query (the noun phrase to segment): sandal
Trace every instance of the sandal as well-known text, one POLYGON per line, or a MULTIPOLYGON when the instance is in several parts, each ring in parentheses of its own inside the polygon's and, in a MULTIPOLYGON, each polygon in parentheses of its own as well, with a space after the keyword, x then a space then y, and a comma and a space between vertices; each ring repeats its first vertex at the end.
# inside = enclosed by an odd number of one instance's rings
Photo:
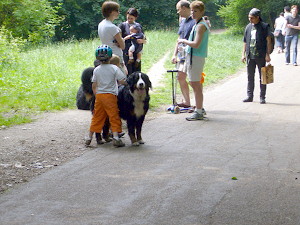
POLYGON ((192 107, 191 106, 184 103, 180 103, 176 105, 180 106, 178 107, 188 108, 192 107))

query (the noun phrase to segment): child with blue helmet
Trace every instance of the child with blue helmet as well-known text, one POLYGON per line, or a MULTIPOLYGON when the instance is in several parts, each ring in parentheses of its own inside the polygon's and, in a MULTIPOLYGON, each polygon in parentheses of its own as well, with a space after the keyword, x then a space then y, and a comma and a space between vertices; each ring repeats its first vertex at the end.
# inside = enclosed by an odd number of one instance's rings
POLYGON ((118 86, 118 82, 121 84, 125 84, 126 75, 122 72, 118 66, 109 63, 112 56, 112 49, 107 45, 102 45, 96 48, 95 54, 96 58, 102 63, 94 69, 92 80, 92 87, 94 94, 96 97, 93 116, 91 122, 89 135, 85 142, 86 146, 89 146, 91 142, 94 133, 99 133, 102 129, 104 125, 105 121, 107 117, 109 118, 111 130, 113 134, 113 145, 117 147, 121 147, 125 145, 119 137, 119 135, 122 131, 121 120, 119 115, 119 111, 117 102, 118 86))

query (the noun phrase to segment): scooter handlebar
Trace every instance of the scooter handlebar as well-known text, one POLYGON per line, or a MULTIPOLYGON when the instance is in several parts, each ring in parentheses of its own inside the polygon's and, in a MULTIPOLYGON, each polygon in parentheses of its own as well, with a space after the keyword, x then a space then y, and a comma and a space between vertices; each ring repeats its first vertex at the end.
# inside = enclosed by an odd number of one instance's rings
POLYGON ((178 72, 178 70, 167 70, 167 72, 173 72, 171 73, 175 72, 178 72))

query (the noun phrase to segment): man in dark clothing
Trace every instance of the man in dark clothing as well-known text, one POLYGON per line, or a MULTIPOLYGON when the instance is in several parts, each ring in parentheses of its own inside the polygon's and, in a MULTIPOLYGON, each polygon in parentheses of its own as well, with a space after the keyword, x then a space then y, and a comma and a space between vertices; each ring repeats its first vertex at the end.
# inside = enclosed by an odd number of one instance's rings
POLYGON ((260 10, 255 8, 253 8, 249 13, 248 17, 250 22, 246 27, 244 35, 244 43, 242 55, 242 62, 247 62, 247 70, 248 78, 247 93, 248 97, 242 101, 245 102, 253 102, 254 83, 255 71, 257 65, 259 73, 260 81, 260 104, 266 104, 265 98, 266 92, 266 85, 261 84, 261 68, 265 66, 267 62, 271 62, 270 56, 272 49, 271 37, 271 33, 269 24, 262 22, 260 10))

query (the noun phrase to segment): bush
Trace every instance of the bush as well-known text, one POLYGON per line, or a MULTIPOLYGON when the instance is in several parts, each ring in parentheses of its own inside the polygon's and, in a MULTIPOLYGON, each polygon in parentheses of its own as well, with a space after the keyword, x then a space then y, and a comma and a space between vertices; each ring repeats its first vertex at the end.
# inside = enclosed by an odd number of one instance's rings
MULTIPOLYGON (((21 38, 13 38, 10 32, 3 27, 1 27, 0 30, 0 70, 3 66, 7 65, 11 65, 15 63, 17 61, 20 50, 24 44, 25 42, 26 41, 19 39, 21 38)), ((0 78, 2 77, 0 74, 0 78)))

